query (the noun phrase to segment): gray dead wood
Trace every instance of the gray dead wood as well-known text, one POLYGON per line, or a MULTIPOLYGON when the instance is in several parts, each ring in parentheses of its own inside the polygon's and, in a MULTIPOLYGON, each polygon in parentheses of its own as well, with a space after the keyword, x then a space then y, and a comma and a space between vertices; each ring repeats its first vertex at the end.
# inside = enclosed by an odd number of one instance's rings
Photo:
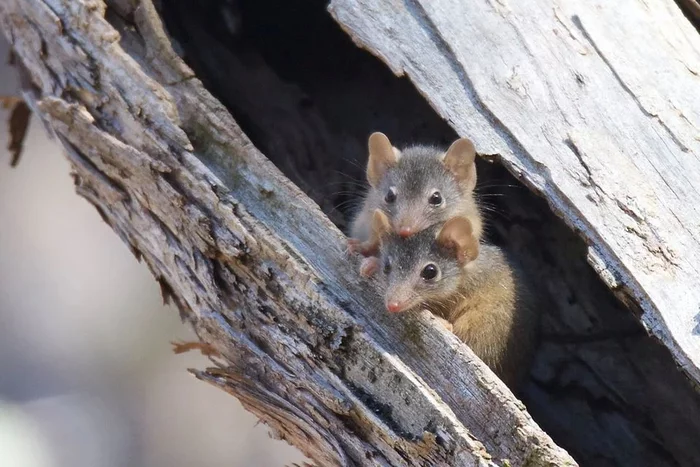
POLYGON ((552 209, 587 240, 589 261, 609 287, 624 301, 641 306, 643 324, 670 349, 677 362, 696 383, 700 382, 700 104, 700 36, 674 2, 664 0, 604 2, 555 1, 515 1, 409 0, 404 2, 333 0, 328 10, 357 43, 387 63, 396 75, 407 75, 434 108, 460 134, 473 138, 480 153, 497 154, 510 171, 546 198, 552 209))
MULTIPOLYGON (((477 161, 479 176, 477 194, 487 215, 488 238, 514 253, 552 301, 544 311, 542 339, 529 380, 520 395, 536 422, 583 465, 694 466, 700 462, 700 395, 677 367, 669 350, 645 330, 637 316, 642 313, 635 304, 626 299, 626 308, 589 265, 586 242, 551 211, 545 200, 526 188, 499 164, 487 162, 490 156, 477 161)), ((381 128, 399 145, 417 142, 447 145, 458 137, 405 78, 393 76, 386 64, 358 48, 325 11, 324 2, 289 2, 278 0, 232 3, 209 3, 209 8, 193 11, 189 0, 171 0, 163 5, 163 16, 181 55, 238 121, 256 146, 301 187, 341 226, 346 217, 340 214, 348 192, 360 194, 356 181, 364 178, 365 145, 368 133, 381 128), (221 18, 237 18, 243 29, 231 30, 221 18)))
POLYGON ((575 465, 572 459, 543 433, 516 399, 469 350, 425 315, 392 317, 381 314, 373 284, 361 283, 343 254, 343 237, 318 208, 252 145, 226 110, 211 96, 172 49, 151 1, 115 1, 109 14, 118 13, 134 24, 106 21, 107 5, 99 0, 5 0, 0 3, 0 24, 37 88, 33 103, 64 145, 74 171, 78 193, 90 201, 106 221, 148 266, 160 283, 165 297, 173 299, 201 337, 222 355, 215 367, 194 373, 238 397, 245 406, 320 465, 496 465, 508 459, 511 465, 575 465))

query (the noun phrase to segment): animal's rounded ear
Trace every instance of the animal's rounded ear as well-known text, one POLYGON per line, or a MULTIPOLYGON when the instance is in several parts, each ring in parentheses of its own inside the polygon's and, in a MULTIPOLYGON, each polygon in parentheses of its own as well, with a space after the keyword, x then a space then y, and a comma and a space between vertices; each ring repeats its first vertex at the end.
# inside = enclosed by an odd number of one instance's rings
POLYGON ((368 141, 369 157, 367 168, 367 178, 370 186, 375 187, 378 185, 386 173, 386 171, 397 163, 400 156, 400 151, 393 147, 387 136, 379 131, 371 134, 368 141))
POLYGON ((372 223, 372 230, 374 234, 380 241, 387 235, 391 232, 391 225, 389 220, 386 214, 380 209, 376 209, 373 214, 372 223))
POLYGON ((443 226, 438 234, 437 239, 438 244, 449 250, 453 251, 458 262, 463 266, 477 258, 479 250, 479 243, 473 232, 472 223, 465 217, 454 217, 447 221, 443 226))
POLYGON ((476 152, 474 145, 468 138, 460 138, 451 145, 445 154, 443 162, 448 169, 455 176, 459 183, 465 186, 470 190, 474 189, 476 185, 476 168, 475 164, 476 152))

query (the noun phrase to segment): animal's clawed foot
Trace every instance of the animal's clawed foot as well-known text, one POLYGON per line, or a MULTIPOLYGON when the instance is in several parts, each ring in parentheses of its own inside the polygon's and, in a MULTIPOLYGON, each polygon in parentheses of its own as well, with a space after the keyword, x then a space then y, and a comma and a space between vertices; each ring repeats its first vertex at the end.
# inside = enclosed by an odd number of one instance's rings
POLYGON ((375 257, 367 257, 362 260, 360 267, 360 276, 367 278, 371 277, 375 274, 378 269, 379 265, 379 258, 375 257))
POLYGON ((454 332, 453 324, 443 318, 436 316, 435 317, 439 323, 449 331, 452 332, 454 332))
POLYGON ((358 253, 364 257, 360 265, 359 272, 362 277, 368 278, 373 276, 376 272, 379 266, 379 259, 376 255, 378 254, 378 245, 371 240, 363 241, 353 238, 347 238, 347 246, 345 251, 346 255, 350 255, 358 253))
POLYGON ((348 238, 347 241, 347 245, 345 250, 345 254, 349 256, 359 252, 360 246, 363 243, 359 240, 354 238, 348 238))

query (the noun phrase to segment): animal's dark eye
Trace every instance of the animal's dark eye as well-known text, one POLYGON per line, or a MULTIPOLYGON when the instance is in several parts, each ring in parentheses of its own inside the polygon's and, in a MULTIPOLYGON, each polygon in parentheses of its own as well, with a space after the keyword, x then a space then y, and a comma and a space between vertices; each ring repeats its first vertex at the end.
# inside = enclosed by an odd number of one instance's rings
POLYGON ((429 203, 434 206, 437 206, 443 203, 443 198, 439 191, 434 191, 431 195, 429 199, 429 203))
POLYGON ((385 197, 385 201, 390 204, 395 202, 397 195, 395 187, 390 187, 385 197))
POLYGON ((388 260, 384 262, 383 270, 384 274, 389 274, 391 270, 391 265, 389 261, 388 260))
POLYGON ((421 276, 424 280, 429 281, 433 280, 437 277, 439 272, 438 267, 434 264, 430 264, 426 265, 421 272, 421 276))

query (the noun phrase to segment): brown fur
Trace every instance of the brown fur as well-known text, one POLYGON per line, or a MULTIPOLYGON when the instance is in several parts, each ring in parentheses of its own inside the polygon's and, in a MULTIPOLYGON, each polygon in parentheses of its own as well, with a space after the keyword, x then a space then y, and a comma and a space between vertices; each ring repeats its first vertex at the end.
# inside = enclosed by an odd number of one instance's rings
POLYGON ((514 391, 519 387, 529 370, 537 341, 537 332, 539 328, 540 310, 536 298, 520 270, 509 263, 503 251, 492 245, 482 245, 478 259, 464 266, 464 275, 458 295, 436 305, 434 311, 452 324, 454 333, 464 342, 514 391))
POLYGON ((390 302, 405 304, 405 310, 423 307, 452 324, 452 331, 463 341, 515 392, 529 369, 536 344, 541 310, 536 295, 519 267, 508 259, 504 251, 494 245, 478 244, 468 219, 464 217, 451 218, 444 225, 432 227, 410 239, 401 238, 394 233, 385 214, 377 209, 373 218, 373 233, 381 242, 381 258, 377 268, 384 268, 385 299, 388 307, 390 302), (439 280, 425 282, 420 273, 429 262, 440 269, 439 280))

